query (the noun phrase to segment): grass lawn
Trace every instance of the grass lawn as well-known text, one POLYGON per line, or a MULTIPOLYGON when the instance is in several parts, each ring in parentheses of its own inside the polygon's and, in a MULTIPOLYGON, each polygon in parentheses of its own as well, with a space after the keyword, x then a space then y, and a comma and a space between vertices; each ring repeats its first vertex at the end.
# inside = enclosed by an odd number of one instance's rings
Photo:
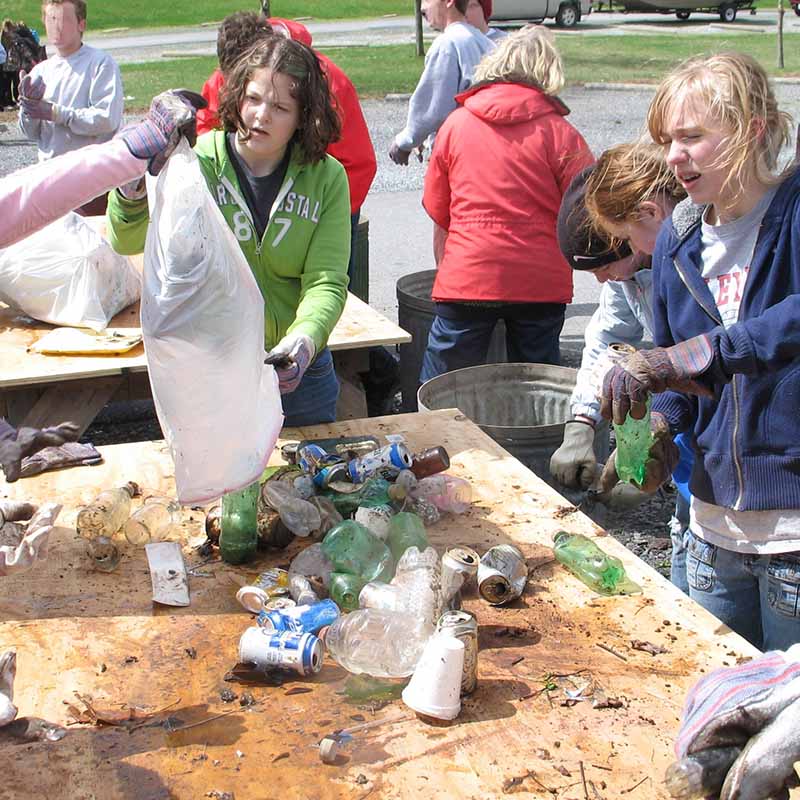
MULTIPOLYGON (((218 21, 234 11, 245 10, 260 11, 260 0, 247 0, 241 3, 234 0, 198 0, 174 2, 160 2, 156 0, 88 0, 88 27, 90 31, 122 27, 138 28, 197 25, 203 22, 218 21)), ((392 13, 413 15, 413 0, 293 0, 272 0, 272 12, 274 16, 290 18, 312 14, 316 19, 326 19, 375 17, 392 13)), ((4 15, 12 13, 15 20, 22 19, 43 32, 39 0, 12 0, 13 11, 6 5, 4 15)))
MULTIPOLYGON (((603 82, 656 82, 679 60, 700 53, 736 49, 754 56, 774 75, 800 75, 800 34, 786 35, 784 45, 786 69, 779 72, 775 67, 776 40, 774 36, 766 34, 745 34, 729 36, 663 36, 627 35, 623 37, 588 36, 558 36, 558 45, 564 59, 568 83, 603 82)), ((411 92, 415 86, 422 69, 422 60, 415 57, 412 44, 374 47, 324 48, 325 52, 347 73, 362 96, 382 96, 391 92, 411 92)), ((146 108, 154 95, 166 89, 180 86, 198 90, 217 64, 216 58, 208 56, 167 60, 137 65, 121 65, 126 95, 132 97, 127 104, 129 110, 146 108)))

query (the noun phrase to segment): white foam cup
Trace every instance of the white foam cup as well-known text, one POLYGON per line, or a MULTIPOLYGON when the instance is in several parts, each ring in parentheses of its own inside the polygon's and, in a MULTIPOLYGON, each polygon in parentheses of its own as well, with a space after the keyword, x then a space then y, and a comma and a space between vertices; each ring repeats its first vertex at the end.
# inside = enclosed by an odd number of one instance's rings
POLYGON ((402 698, 406 705, 418 713, 443 720, 451 720, 458 716, 461 707, 460 690, 464 658, 464 643, 459 639, 436 633, 428 642, 409 683, 402 693, 402 698))

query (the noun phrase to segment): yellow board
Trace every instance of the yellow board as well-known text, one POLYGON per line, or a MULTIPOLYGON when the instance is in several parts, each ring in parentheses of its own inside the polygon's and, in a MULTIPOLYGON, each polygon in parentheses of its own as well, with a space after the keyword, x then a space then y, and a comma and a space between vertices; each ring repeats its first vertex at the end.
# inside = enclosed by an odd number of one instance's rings
POLYGON ((120 329, 108 328, 101 332, 96 332, 88 329, 68 328, 57 328, 47 333, 32 345, 30 349, 34 352, 50 355, 115 355, 128 352, 141 343, 143 338, 141 333, 136 334, 130 329, 120 329))

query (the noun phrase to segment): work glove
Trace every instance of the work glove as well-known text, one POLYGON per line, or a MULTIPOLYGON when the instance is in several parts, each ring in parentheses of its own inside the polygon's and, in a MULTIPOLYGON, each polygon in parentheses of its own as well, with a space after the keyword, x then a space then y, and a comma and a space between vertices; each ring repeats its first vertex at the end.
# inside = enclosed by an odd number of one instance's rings
POLYGON ((396 164, 404 166, 408 166, 411 151, 402 149, 393 141, 388 154, 390 159, 396 164))
POLYGON ((266 356, 265 363, 274 365, 279 381, 280 394, 288 394, 296 390, 305 372, 315 356, 316 348, 312 339, 304 334, 287 334, 266 356))
POLYGON ((45 94, 46 88, 45 84, 41 76, 37 76, 35 79, 29 74, 25 70, 21 70, 19 74, 20 81, 19 84, 19 94, 21 98, 32 101, 41 100, 45 94))
MULTIPOLYGON (((727 772, 721 785, 720 800, 762 800, 775 797, 788 797, 784 787, 787 780, 793 778, 793 764, 800 759, 800 644, 795 644, 785 652, 773 651, 745 664, 717 670, 699 681, 690 692, 683 713, 683 720, 675 745, 675 752, 680 760, 690 756, 702 763, 704 753, 713 754, 717 748, 743 748, 727 772)), ((703 787, 709 795, 720 791, 719 785, 703 787)))
POLYGON ((62 506, 56 504, 46 504, 38 508, 30 503, 7 501, 0 501, 0 576, 24 571, 31 568, 37 560, 46 558, 48 541, 55 520, 62 506), (25 527, 18 523, 30 519, 25 527))
POLYGON ((0 656, 0 727, 7 725, 15 719, 17 714, 17 709, 13 704, 13 690, 16 671, 16 653, 12 651, 7 651, 0 656))
MULTIPOLYGON (((650 420, 651 433, 654 440, 649 451, 645 469, 645 476, 641 486, 636 487, 646 494, 654 494, 660 486, 669 479, 679 460, 679 451, 672 438, 667 421, 660 413, 652 412, 650 420)), ((599 480, 599 491, 604 494, 611 491, 620 481, 616 468, 617 449, 610 456, 603 470, 599 480)))
POLYGON ((148 170, 151 175, 157 176, 179 142, 182 136, 186 137, 192 147, 196 142, 196 110, 207 107, 207 102, 200 94, 184 89, 166 91, 153 98, 147 115, 141 122, 124 128, 120 135, 133 156, 148 161, 148 170))
POLYGON ((709 369, 713 360, 713 350, 710 338, 704 334, 671 347, 638 351, 615 365, 606 373, 603 383, 603 393, 600 410, 603 417, 621 426, 629 412, 633 419, 642 419, 646 412, 646 404, 649 394, 669 390, 712 397, 712 391, 696 379, 709 369))
POLYGON ((602 504, 611 510, 616 512, 630 510, 637 507, 651 498, 651 495, 639 489, 635 486, 627 482, 618 482, 609 492, 603 493, 598 493, 594 496, 594 500, 602 504))
POLYGON ((47 447, 22 460, 20 476, 26 478, 43 472, 77 466, 98 464, 104 459, 99 451, 90 443, 67 442, 59 447, 47 447))
POLYGON ((21 463, 22 459, 46 447, 57 447, 69 441, 75 441, 81 433, 78 426, 70 422, 66 422, 54 427, 39 429, 26 427, 20 428, 18 432, 4 420, 0 419, 0 464, 5 474, 7 483, 14 482, 20 477, 21 463))
POLYGON ((34 119, 53 121, 56 117, 56 105, 43 99, 46 88, 43 79, 38 75, 34 80, 25 71, 21 71, 19 88, 20 102, 20 108, 26 115, 34 119))
POLYGON ((567 487, 574 488, 588 489, 595 480, 597 468, 597 463, 593 447, 594 443, 595 429, 588 421, 573 419, 565 424, 563 441, 561 445, 551 456, 549 468, 552 476, 561 484, 567 487))

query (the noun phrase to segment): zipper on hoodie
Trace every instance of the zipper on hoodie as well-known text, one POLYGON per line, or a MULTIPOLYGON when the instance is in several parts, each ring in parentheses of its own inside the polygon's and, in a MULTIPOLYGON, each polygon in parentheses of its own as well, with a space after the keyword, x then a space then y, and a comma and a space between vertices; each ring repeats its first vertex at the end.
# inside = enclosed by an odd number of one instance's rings
MULTIPOLYGON (((734 422, 732 434, 732 446, 731 451, 733 455, 738 485, 737 497, 733 507, 736 511, 740 510, 744 492, 744 485, 743 472, 737 446, 737 438, 740 422, 740 413, 739 398, 735 374, 731 382, 734 411, 734 422)), ((678 259, 674 258, 673 263, 681 280, 691 295, 698 304, 715 323, 723 325, 721 317, 717 308, 712 311, 697 295, 687 279, 684 271, 678 259)))

